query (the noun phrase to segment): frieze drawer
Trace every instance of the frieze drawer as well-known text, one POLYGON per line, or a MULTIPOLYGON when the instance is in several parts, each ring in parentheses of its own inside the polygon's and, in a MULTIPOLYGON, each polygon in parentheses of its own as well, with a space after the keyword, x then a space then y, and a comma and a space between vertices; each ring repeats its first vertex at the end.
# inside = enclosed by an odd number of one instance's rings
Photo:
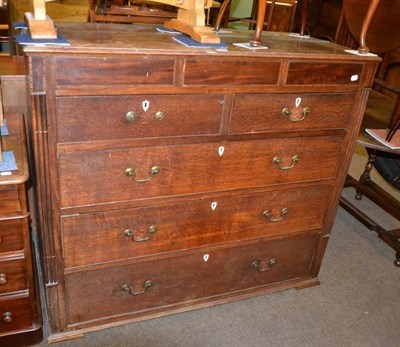
POLYGON ((343 138, 339 136, 326 137, 273 139, 254 141, 235 141, 229 142, 136 148, 132 149, 74 152, 60 153, 58 162, 59 168, 61 206, 65 207, 86 205, 116 201, 124 201, 154 197, 162 197, 198 193, 219 190, 228 190, 277 184, 329 179, 335 177, 343 138))
POLYGON ((60 58, 56 59, 56 65, 55 69, 56 73, 55 79, 57 85, 111 85, 137 84, 146 85, 153 85, 157 84, 164 85, 172 85, 173 81, 175 61, 173 58, 133 58, 129 59, 117 58, 90 57, 92 58, 60 58))
POLYGON ((276 132, 289 131, 302 131, 328 129, 346 129, 353 109, 355 94, 315 94, 241 94, 235 95, 229 133, 233 134, 240 133, 276 132))
POLYGON ((216 135, 220 133, 221 117, 224 104, 224 95, 212 94, 204 96, 192 95, 142 95, 120 96, 80 97, 60 97, 56 99, 57 126, 58 142, 67 142, 97 140, 107 140, 131 138, 141 138, 190 135, 216 135))
POLYGON ((257 287, 270 285, 279 282, 308 277, 317 244, 319 233, 308 233, 299 236, 283 239, 268 240, 262 239, 255 242, 217 250, 205 249, 188 254, 177 254, 172 258, 156 260, 123 266, 70 274, 66 275, 66 287, 68 307, 68 320, 70 324, 104 318, 110 316, 146 311, 180 303, 189 303, 204 298, 257 287))
POLYGON ((208 245, 247 239, 322 227, 325 212, 332 189, 332 185, 316 185, 308 188, 266 192, 257 194, 238 195, 180 202, 171 204, 131 209, 66 216, 61 218, 62 224, 65 267, 70 267, 86 265, 173 251, 208 245), (83 253, 80 246, 88 242, 90 246, 83 253))

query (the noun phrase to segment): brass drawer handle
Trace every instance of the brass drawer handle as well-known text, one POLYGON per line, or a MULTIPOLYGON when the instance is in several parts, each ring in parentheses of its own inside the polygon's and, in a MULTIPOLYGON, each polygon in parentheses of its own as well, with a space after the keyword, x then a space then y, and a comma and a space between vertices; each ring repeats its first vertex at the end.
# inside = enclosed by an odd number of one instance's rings
POLYGON ((150 280, 146 280, 148 281, 145 281, 141 287, 141 288, 130 286, 132 285, 126 284, 122 285, 122 290, 129 293, 131 295, 137 295, 145 293, 147 289, 150 289, 153 285, 153 284, 150 280))
POLYGON ((0 273, 0 285, 4 285, 7 284, 8 280, 7 279, 7 275, 4 273, 0 273))
POLYGON ((12 321, 12 313, 10 312, 7 312, 3 313, 3 322, 7 324, 11 323, 12 321))
POLYGON ((282 159, 279 157, 275 157, 273 158, 273 162, 279 169, 283 170, 287 170, 293 168, 300 159, 298 155, 294 155, 291 160, 291 165, 289 166, 283 166, 282 163, 282 159))
POLYGON ((283 208, 280 213, 280 216, 276 218, 273 217, 272 214, 271 210, 267 210, 263 211, 262 215, 269 221, 272 222, 276 222, 281 221, 284 217, 284 216, 288 214, 288 208, 283 208))
POLYGON ((148 228, 147 233, 149 234, 148 237, 142 238, 135 238, 135 235, 133 230, 131 229, 126 229, 124 232, 124 236, 128 237, 132 237, 132 241, 139 242, 141 242, 149 240, 151 236, 151 234, 154 234, 158 229, 158 227, 153 225, 148 228))
POLYGON ((258 270, 258 272, 265 272, 270 270, 276 263, 277 262, 275 258, 271 258, 270 260, 260 260, 262 261, 257 260, 252 262, 252 266, 258 270))
POLYGON ((282 111, 282 115, 283 115, 288 118, 291 122, 298 122, 302 121, 307 117, 309 116, 311 112, 310 108, 307 107, 302 110, 302 116, 301 118, 293 117, 292 114, 292 110, 289 108, 284 108, 282 111))
POLYGON ((129 111, 129 113, 128 111, 125 117, 127 121, 131 123, 132 122, 136 121, 138 118, 138 117, 137 113, 133 111, 129 111))
MULTIPOLYGON (((138 179, 136 178, 134 179, 136 183, 144 183, 148 182, 154 178, 152 177, 154 177, 161 172, 161 168, 158 166, 153 166, 151 169, 150 173, 150 177, 145 179, 138 179)), ((136 171, 132 168, 127 168, 125 171, 125 175, 128 177, 132 177, 136 175, 136 171)))
POLYGON ((164 118, 164 113, 162 111, 158 111, 157 113, 156 111, 155 118, 155 119, 160 121, 161 120, 164 118))

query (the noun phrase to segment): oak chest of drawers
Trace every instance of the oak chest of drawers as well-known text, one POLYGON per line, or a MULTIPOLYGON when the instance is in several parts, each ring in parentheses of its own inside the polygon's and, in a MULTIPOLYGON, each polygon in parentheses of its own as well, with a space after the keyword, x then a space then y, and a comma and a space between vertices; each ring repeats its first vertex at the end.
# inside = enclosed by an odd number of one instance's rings
POLYGON ((39 208, 48 309, 53 339, 66 338, 99 328, 227 302, 282 289, 315 285, 335 215, 342 186, 348 167, 370 85, 378 62, 376 58, 355 56, 345 52, 343 47, 311 39, 305 40, 275 33, 266 34, 269 50, 249 51, 231 44, 250 40, 250 32, 227 34, 221 39, 229 45, 227 51, 193 49, 178 45, 172 37, 145 26, 108 26, 88 24, 64 24, 59 29, 72 45, 68 47, 27 47, 33 105, 33 128, 39 208))
POLYGON ((27 198, 29 171, 24 121, 22 114, 18 113, 13 114, 9 113, 5 117, 7 123, 8 135, 2 137, 2 150, 6 153, 12 152, 17 166, 17 170, 0 172, 0 346, 25 346, 40 342, 42 334, 42 328, 38 312, 39 304, 37 300, 37 294, 33 263, 33 253, 29 228, 29 214, 27 198))

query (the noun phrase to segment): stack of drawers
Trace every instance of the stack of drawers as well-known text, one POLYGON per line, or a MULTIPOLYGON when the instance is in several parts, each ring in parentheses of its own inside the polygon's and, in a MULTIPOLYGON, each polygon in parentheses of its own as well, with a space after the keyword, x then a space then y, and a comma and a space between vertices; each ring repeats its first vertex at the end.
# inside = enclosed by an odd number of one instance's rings
POLYGON ((200 51, 179 46, 169 36, 156 33, 152 28, 132 27, 116 40, 120 27, 115 25, 115 31, 75 24, 62 26, 63 33, 72 43, 68 49, 28 47, 26 51, 31 65, 32 92, 36 113, 34 124, 41 228, 44 241, 44 257, 50 319, 54 336, 65 338, 103 327, 187 310, 289 288, 315 285, 332 224, 365 102, 377 62, 376 58, 362 58, 344 53, 343 48, 313 40, 303 42, 283 34, 270 34, 270 51, 257 53, 233 47, 231 43, 248 38, 233 35, 223 38, 229 46, 228 52, 200 51), (110 50, 106 42, 117 42, 110 50))
POLYGON ((29 171, 26 147, 24 121, 21 114, 7 114, 6 118, 9 134, 2 139, 4 151, 12 151, 19 169, 11 172, 3 171, 0 175, 0 346, 12 346, 27 345, 41 340, 41 326, 38 319, 35 286, 35 281, 33 273, 31 244, 29 230, 29 215, 27 205, 27 181, 29 177, 29 171))

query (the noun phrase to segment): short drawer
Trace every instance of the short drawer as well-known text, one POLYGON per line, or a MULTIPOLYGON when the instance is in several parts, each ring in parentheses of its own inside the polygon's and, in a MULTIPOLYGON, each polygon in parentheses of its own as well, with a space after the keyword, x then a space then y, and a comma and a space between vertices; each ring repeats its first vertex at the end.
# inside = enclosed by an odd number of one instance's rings
POLYGON ((27 217, 24 218, 16 219, 0 220, 0 253, 10 252, 13 251, 22 250, 24 246, 23 235, 23 230, 28 227, 27 217))
POLYGON ((347 128, 353 107, 355 96, 354 94, 270 94, 266 95, 260 94, 256 95, 252 94, 240 94, 235 96, 229 131, 230 134, 241 133, 276 132, 277 131, 300 131, 330 129, 343 129, 347 128))
POLYGON ((195 135, 219 134, 224 100, 224 95, 209 95, 204 96, 194 95, 156 95, 81 97, 60 97, 56 99, 57 126, 58 142, 70 142, 79 141, 136 138, 195 135))
POLYGON ((185 66, 184 85, 226 85, 230 86, 241 85, 274 85, 278 82, 280 67, 280 61, 276 61, 257 59, 245 59, 241 60, 237 59, 225 59, 218 57, 218 59, 198 59, 185 59, 185 66))
POLYGON ((0 261, 0 294, 13 292, 22 290, 27 289, 27 285, 26 268, 25 259, 11 260, 4 259, 0 261))
POLYGON ((343 64, 345 63, 327 62, 290 62, 289 65, 286 84, 291 85, 351 85, 358 86, 363 70, 364 64, 351 63, 343 64))
POLYGON ((313 187, 294 190, 294 189, 253 194, 187 201, 172 204, 98 213, 89 213, 62 217, 63 247, 65 267, 71 267, 99 263, 185 249, 217 243, 224 243, 277 234, 322 227, 325 213, 332 189, 331 185, 318 185, 313 187), (83 253, 81 246, 85 244, 89 245, 83 253))
POLYGON ((17 298, 0 298, 0 333, 14 331, 27 328, 32 327, 33 323, 33 315, 31 307, 30 299, 28 297, 24 298, 19 297, 17 298))
POLYGON ((328 179, 335 177, 343 139, 342 135, 329 137, 289 138, 249 141, 232 141, 228 142, 167 146, 159 146, 116 150, 90 151, 60 153, 58 160, 61 207, 89 205, 111 202, 157 197, 162 197, 263 186, 273 184, 310 181, 328 179))
POLYGON ((22 200, 24 201, 25 197, 20 196, 21 193, 19 189, 18 185, 6 185, 4 186, 0 186, 0 218, 14 217, 23 213, 26 213, 26 207, 22 204, 22 200))
POLYGON ((55 80, 56 84, 61 85, 79 84, 86 85, 118 85, 131 84, 152 85, 156 84, 169 85, 173 83, 175 60, 174 58, 148 58, 150 57, 133 58, 91 57, 67 58, 64 57, 56 59, 55 70, 55 80))
POLYGON ((155 309, 176 304, 190 303, 200 299, 261 286, 266 286, 291 280, 308 277, 318 240, 319 233, 309 233, 290 238, 270 240, 264 239, 244 245, 215 250, 203 250, 188 254, 180 254, 172 258, 84 272, 66 275, 66 294, 68 305, 68 320, 70 324, 117 315, 155 309))

